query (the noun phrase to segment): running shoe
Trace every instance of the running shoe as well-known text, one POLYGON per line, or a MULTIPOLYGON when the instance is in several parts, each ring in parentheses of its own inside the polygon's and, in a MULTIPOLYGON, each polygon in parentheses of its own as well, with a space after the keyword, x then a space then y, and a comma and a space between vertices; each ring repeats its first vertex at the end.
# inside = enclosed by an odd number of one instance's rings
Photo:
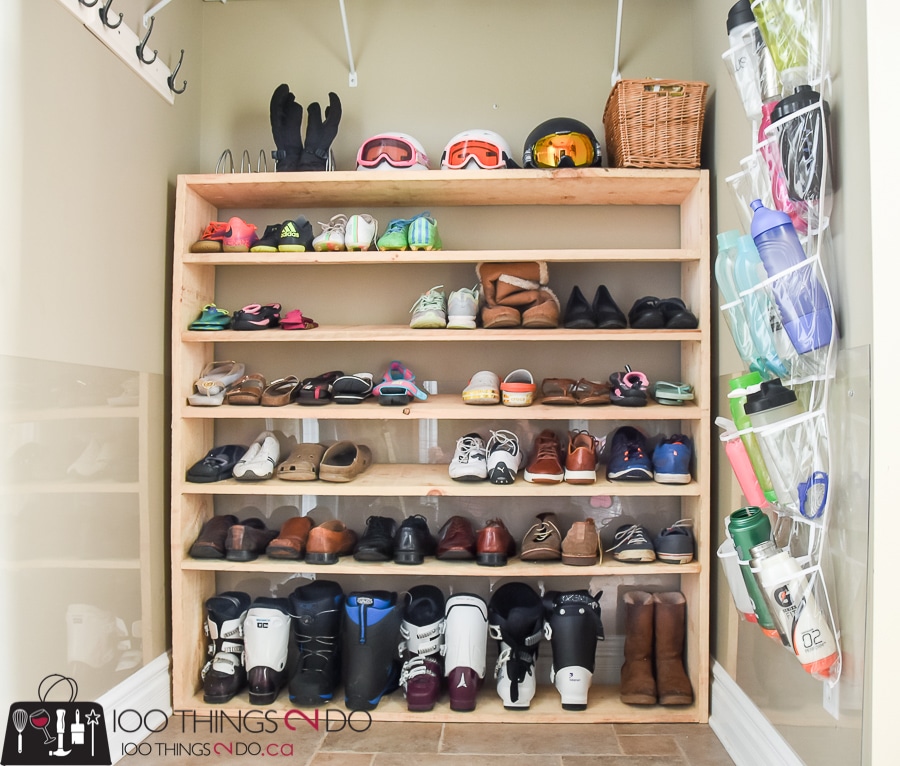
POLYGON ((448 301, 448 319, 447 328, 452 329, 475 329, 480 297, 478 285, 472 288, 464 288, 451 292, 448 301))
POLYGON ((458 439, 453 457, 449 466, 449 477, 457 481, 480 481, 487 478, 486 446, 482 437, 478 433, 472 432, 458 439))
POLYGON ((686 484, 691 482, 691 474, 690 467, 692 452, 690 440, 685 435, 677 434, 666 439, 654 449, 652 458, 654 471, 653 477, 656 482, 667 484, 686 484))
POLYGON ((510 431, 501 429, 496 431, 491 431, 491 437, 487 444, 487 477, 492 484, 507 485, 514 482, 521 463, 521 452, 517 435, 510 431))
POLYGON ((443 284, 430 289, 418 299, 411 309, 412 318, 409 326, 414 329, 438 329, 446 327, 447 323, 446 302, 444 294, 441 289, 443 284))
POLYGON ((622 426, 615 431, 611 440, 611 457, 607 469, 607 476, 608 480, 631 481, 653 481, 653 466, 647 451, 646 440, 642 433, 632 426, 622 426))

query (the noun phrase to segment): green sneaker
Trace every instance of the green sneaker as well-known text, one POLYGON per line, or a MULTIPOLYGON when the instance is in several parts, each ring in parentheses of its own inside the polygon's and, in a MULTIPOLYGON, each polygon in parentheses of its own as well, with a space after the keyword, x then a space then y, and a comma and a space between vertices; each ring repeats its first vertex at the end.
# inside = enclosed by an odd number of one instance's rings
POLYGON ((430 289, 418 299, 410 311, 412 318, 409 326, 414 329, 436 329, 445 328, 447 324, 446 303, 445 295, 442 290, 443 284, 430 289))
POLYGON ((443 247, 437 228, 437 224, 428 212, 424 212, 412 219, 407 236, 408 244, 410 250, 424 250, 428 251, 439 250, 443 247))
POLYGON ((408 232, 411 224, 414 219, 393 219, 389 224, 386 231, 377 241, 376 246, 379 251, 404 251, 408 249, 408 232))

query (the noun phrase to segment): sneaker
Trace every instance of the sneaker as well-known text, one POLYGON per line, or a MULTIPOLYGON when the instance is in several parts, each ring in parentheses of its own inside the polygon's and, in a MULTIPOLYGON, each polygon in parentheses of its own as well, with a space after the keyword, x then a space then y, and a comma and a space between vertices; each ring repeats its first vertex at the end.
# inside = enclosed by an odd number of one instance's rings
POLYGON ((537 522, 530 527, 522 540, 520 559, 526 561, 560 560, 562 538, 556 515, 551 512, 544 512, 537 515, 537 522))
POLYGON ((446 302, 444 294, 441 289, 443 284, 432 288, 420 297, 410 310, 412 316, 410 327, 414 329, 436 329, 445 328, 447 324, 446 302))
POLYGON ((453 457, 449 466, 449 477, 457 481, 479 481, 487 478, 486 446, 484 441, 478 433, 472 432, 458 439, 453 457))
POLYGON ((654 542, 657 558, 661 561, 673 564, 685 564, 693 561, 694 541, 693 534, 691 528, 693 522, 689 519, 682 519, 671 526, 661 530, 654 542))
POLYGON ((389 222, 386 232, 377 240, 377 249, 381 251, 404 251, 409 249, 408 240, 408 232, 413 219, 395 219, 389 222))
POLYGON ((437 228, 437 222, 431 217, 429 212, 423 212, 411 221, 407 235, 409 249, 414 251, 423 250, 429 251, 442 249, 442 243, 437 228))
POLYGON ((570 433, 565 465, 565 482, 572 484, 593 484, 596 479, 597 451, 597 439, 587 431, 579 430, 570 433))
POLYGON ((497 431, 491 431, 492 435, 487 444, 487 477, 491 483, 501 485, 513 484, 521 462, 521 454, 518 437, 513 432, 501 429, 497 431))
POLYGON ((263 235, 250 249, 251 252, 278 252, 278 244, 283 224, 279 223, 267 225, 263 235))
POLYGON ((275 468, 280 456, 280 444, 272 431, 263 431, 236 464, 233 470, 233 477, 239 481, 262 481, 274 477, 275 468))
POLYGON ((375 241, 377 235, 378 221, 369 214, 351 215, 346 224, 344 235, 344 244, 347 251, 368 251, 375 241))
POLYGON ((642 433, 632 426, 622 426, 614 432, 611 442, 611 456, 607 471, 607 479, 612 480, 637 481, 651 481, 653 477, 653 467, 647 452, 646 440, 642 433))
POLYGON ((478 285, 472 288, 464 288, 451 292, 448 301, 448 321, 447 328, 452 329, 475 329, 480 297, 478 285))
POLYGON ((690 440, 685 435, 677 434, 666 439, 654 449, 652 458, 654 473, 653 478, 657 483, 672 484, 685 484, 690 483, 691 479, 690 467, 692 451, 690 440))
POLYGON ((228 228, 223 237, 222 242, 222 247, 224 252, 248 252, 253 245, 258 241, 257 229, 256 225, 247 223, 238 217, 232 217, 228 222, 228 228))
POLYGON ((616 560, 629 563, 647 563, 656 560, 656 553, 648 531, 645 527, 634 524, 627 524, 619 527, 615 534, 616 543, 606 551, 611 552, 616 560))
POLYGON ((524 471, 524 479, 528 482, 543 484, 556 484, 562 482, 564 477, 564 471, 560 460, 561 448, 559 437, 552 431, 546 428, 540 435, 535 438, 532 459, 524 471))
POLYGON ((331 218, 329 223, 318 222, 323 231, 318 236, 313 239, 313 248, 316 252, 335 251, 341 251, 345 250, 345 231, 347 223, 347 217, 342 214, 337 214, 331 218))
POLYGON ((200 239, 191 245, 190 249, 191 253, 222 252, 222 242, 228 230, 229 226, 227 222, 210 222, 202 233, 200 239))
POLYGON ((285 221, 282 225, 278 243, 278 252, 303 252, 312 251, 313 241, 311 224, 305 216, 301 215, 291 221, 285 221))
POLYGON ((479 371, 473 375, 468 384, 461 393, 464 404, 485 405, 500 404, 500 384, 499 377, 491 371, 479 371))

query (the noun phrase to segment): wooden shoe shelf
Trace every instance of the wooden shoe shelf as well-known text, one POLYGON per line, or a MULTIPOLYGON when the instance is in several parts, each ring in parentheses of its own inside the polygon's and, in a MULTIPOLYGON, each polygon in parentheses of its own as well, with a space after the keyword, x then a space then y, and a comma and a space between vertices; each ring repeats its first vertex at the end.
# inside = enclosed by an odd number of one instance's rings
MULTIPOLYGON (((709 203, 707 171, 567 170, 356 172, 179 176, 176 197, 172 323, 172 507, 171 512, 174 708, 234 711, 251 707, 244 693, 222 707, 203 704, 200 671, 205 662, 204 600, 222 590, 268 584, 282 596, 303 582, 298 575, 337 579, 346 591, 375 588, 402 591, 425 578, 445 591, 474 590, 487 598, 498 582, 521 578, 537 588, 602 590, 603 622, 608 639, 624 633, 621 594, 630 589, 680 590, 687 599, 686 665, 696 700, 689 707, 629 706, 619 703, 617 686, 598 678, 585 711, 564 711, 548 678, 549 644, 541 648, 538 695, 529 711, 504 712, 493 686, 491 647, 485 684, 474 713, 454 714, 445 698, 429 713, 409 713, 398 690, 370 713, 374 720, 530 722, 707 722, 709 703, 710 452, 711 448, 709 203), (321 503, 313 515, 325 520, 332 511, 361 534, 367 516, 396 504, 407 514, 425 512, 433 532, 452 515, 473 510, 504 518, 511 529, 528 528, 538 510, 557 510, 562 516, 630 509, 652 532, 681 518, 692 519, 697 553, 690 565, 622 564, 608 554, 594 567, 512 561, 504 568, 429 559, 421 566, 361 563, 349 557, 331 566, 258 560, 244 563, 190 559, 188 550, 204 522, 217 512, 268 516, 284 506, 307 509, 321 503), (574 283, 587 292, 605 283, 626 314, 633 301, 646 295, 680 296, 701 320, 697 330, 411 330, 407 311, 417 297, 436 284, 446 292, 476 284, 475 265, 481 261, 546 261, 562 310, 574 283), (459 435, 498 427, 516 430, 527 457, 533 436, 548 426, 562 436, 579 427, 603 437, 622 424, 634 424, 655 435, 688 434, 694 442, 693 480, 687 485, 598 481, 592 485, 559 485, 460 483, 448 479, 447 466, 459 435), (373 372, 377 381, 392 359, 400 359, 439 393, 403 408, 376 404, 268 407, 191 407, 185 401, 205 364, 221 359, 236 359, 270 380, 290 374, 306 378, 330 369, 373 372), (384 228, 392 218, 406 218, 424 210, 432 211, 447 249, 430 252, 236 253, 192 254, 189 248, 209 222, 239 216, 259 227, 305 214, 315 226, 335 214, 372 213, 384 228), (267 481, 194 484, 185 481, 186 470, 216 444, 250 443, 261 430, 273 430, 287 441, 354 439, 373 447, 372 467, 349 483, 267 481), (531 370, 539 386, 542 377, 583 377, 600 382, 627 363, 651 378, 692 383, 696 398, 683 406, 551 406, 537 402, 528 408, 464 405, 459 394, 473 372, 491 368, 501 377, 520 366, 531 370), (186 329, 207 302, 232 311, 248 303, 272 303, 301 310, 321 325, 308 331, 200 332, 186 329)), ((292 709, 286 689, 272 708, 292 709)))

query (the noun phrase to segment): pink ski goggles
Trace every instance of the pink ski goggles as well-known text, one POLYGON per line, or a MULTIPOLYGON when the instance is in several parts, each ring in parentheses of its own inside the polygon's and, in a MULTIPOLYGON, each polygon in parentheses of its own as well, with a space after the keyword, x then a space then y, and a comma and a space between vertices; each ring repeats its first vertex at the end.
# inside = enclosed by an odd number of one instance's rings
POLYGON ((398 168, 407 168, 419 164, 427 167, 429 163, 427 155, 420 151, 409 141, 401 137, 388 135, 380 135, 368 139, 359 147, 357 158, 357 165, 362 167, 371 168, 377 167, 381 162, 386 161, 392 166, 398 168))

